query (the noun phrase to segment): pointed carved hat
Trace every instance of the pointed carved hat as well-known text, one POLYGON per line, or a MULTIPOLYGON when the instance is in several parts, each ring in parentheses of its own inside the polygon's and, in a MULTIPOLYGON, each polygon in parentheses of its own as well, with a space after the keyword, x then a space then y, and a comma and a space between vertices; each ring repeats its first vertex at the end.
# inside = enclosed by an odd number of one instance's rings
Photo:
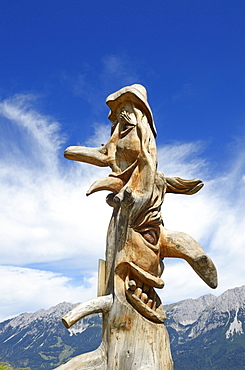
POLYGON ((157 135, 156 128, 154 122, 152 112, 147 100, 147 92, 144 86, 137 84, 133 84, 133 85, 125 87, 109 95, 106 100, 106 104, 108 105, 111 110, 109 113, 108 117, 114 124, 117 119, 117 109, 120 103, 126 100, 132 100, 137 103, 146 115, 150 126, 155 138, 157 135))

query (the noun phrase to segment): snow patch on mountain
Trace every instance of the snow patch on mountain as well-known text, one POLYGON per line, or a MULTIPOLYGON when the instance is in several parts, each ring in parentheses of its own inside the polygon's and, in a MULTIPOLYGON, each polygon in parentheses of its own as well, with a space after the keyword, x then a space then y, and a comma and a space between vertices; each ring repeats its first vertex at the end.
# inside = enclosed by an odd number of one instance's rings
MULTIPOLYGON (((213 364, 218 363, 213 369, 227 368, 232 369, 238 369, 237 364, 245 365, 245 286, 230 289, 218 297, 211 294, 195 299, 189 299, 165 306, 167 317, 166 324, 170 337, 173 356, 179 369, 185 368, 194 369, 200 358, 205 359, 205 369, 209 368, 211 359, 213 364), (193 360, 193 367, 189 367, 190 363, 189 358, 193 360), (227 351, 227 355, 222 354, 227 351), (228 362, 229 366, 225 367, 228 362)), ((63 302, 47 310, 41 309, 34 313, 24 313, 18 316, 0 323, 0 358, 11 362, 18 368, 30 368, 34 370, 46 369, 50 370, 62 362, 66 361, 72 356, 93 350, 99 346, 101 341, 101 317, 94 315, 79 321, 71 328, 67 330, 62 323, 61 318, 74 308, 75 304, 63 302)))
POLYGON ((226 339, 228 339, 234 335, 235 333, 240 334, 244 334, 242 326, 242 322, 237 318, 239 309, 237 309, 236 312, 235 316, 234 321, 230 323, 229 329, 227 331, 225 335, 226 337, 226 339))
POLYGON ((84 320, 81 320, 81 321, 77 323, 70 328, 68 330, 70 334, 70 336, 79 334, 86 330, 89 326, 91 324, 87 323, 89 322, 85 323, 84 320))
POLYGON ((211 294, 207 294, 209 295, 202 296, 196 299, 187 299, 174 304, 164 306, 167 313, 167 317, 173 316, 175 322, 181 325, 185 326, 193 324, 198 318, 205 308, 212 304, 216 301, 217 297, 211 294))
POLYGON ((188 299, 165 307, 168 319, 165 324, 177 331, 181 339, 186 333, 189 340, 193 339, 197 337, 220 327, 225 327, 229 325, 229 329, 226 332, 226 338, 238 333, 243 334, 243 330, 241 318, 245 309, 245 286, 241 286, 233 289, 228 290, 218 297, 210 294, 206 295, 194 300, 192 299, 188 299))

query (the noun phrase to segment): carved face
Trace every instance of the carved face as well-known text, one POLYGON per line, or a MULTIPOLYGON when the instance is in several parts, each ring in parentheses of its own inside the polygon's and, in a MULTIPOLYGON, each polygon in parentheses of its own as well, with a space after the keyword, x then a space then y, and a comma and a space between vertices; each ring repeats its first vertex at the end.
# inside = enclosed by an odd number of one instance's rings
POLYGON ((154 245, 149 242, 139 233, 130 228, 128 234, 128 238, 124 248, 119 254, 118 258, 120 261, 117 266, 117 273, 121 278, 122 290, 125 290, 127 299, 137 311, 138 311, 144 316, 154 322, 163 322, 166 317, 160 300, 154 288, 162 288, 164 284, 160 277, 163 270, 163 264, 159 255, 160 249, 158 244, 154 245))
POLYGON ((136 127, 137 123, 137 119, 135 113, 132 103, 126 102, 123 104, 121 104, 119 108, 117 113, 117 117, 119 125, 119 134, 120 139, 121 139, 127 135, 132 129, 136 127))
POLYGON ((134 106, 132 102, 123 102, 118 108, 117 116, 118 120, 119 130, 119 138, 116 147, 116 162, 121 170, 125 170, 129 166, 136 161, 139 155, 141 149, 141 145, 137 130, 137 126, 139 121, 143 119, 144 115, 142 111, 137 107, 134 106))

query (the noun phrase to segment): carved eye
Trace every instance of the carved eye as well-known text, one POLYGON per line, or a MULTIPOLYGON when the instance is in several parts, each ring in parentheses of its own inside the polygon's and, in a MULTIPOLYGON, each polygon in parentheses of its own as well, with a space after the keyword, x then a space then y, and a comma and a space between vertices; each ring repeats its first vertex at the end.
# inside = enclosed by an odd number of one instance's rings
POLYGON ((157 232, 153 229, 149 230, 146 230, 142 232, 141 233, 141 234, 144 238, 145 240, 154 245, 156 245, 158 240, 157 232))
POLYGON ((122 127, 122 131, 124 131, 128 129, 133 127, 133 125, 128 122, 125 122, 122 127))

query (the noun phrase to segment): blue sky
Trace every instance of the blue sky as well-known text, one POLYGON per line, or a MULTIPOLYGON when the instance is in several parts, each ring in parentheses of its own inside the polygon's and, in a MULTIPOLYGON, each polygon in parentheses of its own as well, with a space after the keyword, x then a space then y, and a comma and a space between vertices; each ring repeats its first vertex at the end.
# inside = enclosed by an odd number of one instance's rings
POLYGON ((96 194, 86 198, 85 193, 91 183, 110 171, 63 159, 63 150, 70 145, 99 145, 109 139, 110 125, 105 98, 111 93, 126 85, 140 83, 146 86, 158 133, 159 169, 168 176, 197 177, 205 181, 205 187, 193 197, 173 195, 167 196, 162 209, 164 221, 167 228, 187 232, 198 240, 217 265, 220 284, 216 292, 207 287, 185 262, 168 259, 163 276, 166 286, 160 294, 164 303, 211 293, 220 295, 224 290, 244 284, 245 234, 244 196, 245 178, 245 157, 244 140, 245 134, 244 81, 245 50, 244 1, 127 1, 122 2, 102 1, 52 1, 10 0, 1 4, 0 37, 0 188, 1 247, 0 274, 3 281, 0 290, 0 320, 22 312, 45 308, 65 300, 77 302, 96 296, 97 260, 104 257, 106 233, 111 211, 104 201, 106 193, 96 194))

